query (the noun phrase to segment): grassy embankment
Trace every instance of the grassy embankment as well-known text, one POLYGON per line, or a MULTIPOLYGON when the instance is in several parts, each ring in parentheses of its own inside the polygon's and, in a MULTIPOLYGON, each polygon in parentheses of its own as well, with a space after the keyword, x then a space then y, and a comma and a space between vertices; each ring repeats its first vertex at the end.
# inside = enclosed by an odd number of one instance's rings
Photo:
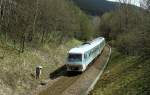
POLYGON ((139 61, 141 60, 137 57, 133 56, 129 56, 123 55, 115 50, 113 49, 112 55, 109 63, 107 68, 95 87, 95 89, 89 94, 92 95, 150 95, 150 59, 146 60, 139 61))
POLYGON ((24 53, 18 54, 18 51, 13 49, 12 48, 11 46, 9 49, 8 45, 6 48, 2 43, 0 46, 0 88, 0 95, 26 95, 27 91, 29 92, 36 87, 39 83, 41 81, 49 78, 49 74, 59 67, 63 65, 65 62, 66 56, 68 49, 77 45, 82 43, 74 39, 68 42, 67 42, 63 45, 56 46, 55 44, 48 44, 44 45, 37 49, 33 48, 26 47, 26 49, 24 53), (39 65, 43 66, 42 75, 40 80, 35 80, 34 76, 35 72, 35 68, 38 64, 39 65))

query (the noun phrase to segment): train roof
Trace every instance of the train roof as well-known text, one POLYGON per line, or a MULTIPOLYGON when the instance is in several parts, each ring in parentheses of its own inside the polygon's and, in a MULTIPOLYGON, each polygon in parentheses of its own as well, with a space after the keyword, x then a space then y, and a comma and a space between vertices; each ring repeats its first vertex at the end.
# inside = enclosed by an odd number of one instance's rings
POLYGON ((102 37, 98 37, 100 38, 97 38, 89 42, 86 42, 79 46, 71 49, 69 52, 70 53, 82 54, 88 51, 99 44, 104 41, 104 38, 102 37))

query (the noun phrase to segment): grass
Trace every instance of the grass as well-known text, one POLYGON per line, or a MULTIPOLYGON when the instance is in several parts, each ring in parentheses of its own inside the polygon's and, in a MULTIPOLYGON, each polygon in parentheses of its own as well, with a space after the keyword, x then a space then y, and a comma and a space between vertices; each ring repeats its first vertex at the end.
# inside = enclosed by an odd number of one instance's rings
POLYGON ((59 67, 65 64, 67 51, 71 48, 81 43, 80 41, 73 39, 63 44, 65 45, 60 45, 56 46, 55 44, 45 44, 42 46, 37 48, 32 48, 26 47, 25 53, 19 54, 18 51, 13 49, 9 47, 2 47, 5 45, 0 45, 0 87, 0 95, 27 95, 25 94, 31 91, 31 90, 36 88, 40 81, 45 80, 49 78, 49 74, 55 70, 59 67), (35 73, 35 68, 38 64, 39 65, 43 66, 42 75, 40 80, 36 80, 34 77, 35 73))
POLYGON ((150 95, 150 59, 148 60, 139 61, 139 58, 134 56, 127 56, 122 54, 118 52, 114 49, 113 48, 113 52, 109 63, 107 68, 106 69, 104 73, 96 85, 93 91, 91 91, 90 95, 150 95))

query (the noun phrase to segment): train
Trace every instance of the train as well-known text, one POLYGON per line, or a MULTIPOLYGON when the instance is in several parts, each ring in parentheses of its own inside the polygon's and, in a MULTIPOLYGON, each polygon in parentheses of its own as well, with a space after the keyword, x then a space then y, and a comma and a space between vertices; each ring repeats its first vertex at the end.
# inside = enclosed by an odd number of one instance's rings
POLYGON ((94 59, 99 55, 100 55, 105 46, 106 42, 105 43, 105 38, 103 37, 99 37, 91 41, 85 42, 79 46, 76 47, 69 50, 67 56, 68 54, 66 65, 66 69, 68 72, 73 71, 84 72, 87 68, 89 64, 91 64, 94 59))

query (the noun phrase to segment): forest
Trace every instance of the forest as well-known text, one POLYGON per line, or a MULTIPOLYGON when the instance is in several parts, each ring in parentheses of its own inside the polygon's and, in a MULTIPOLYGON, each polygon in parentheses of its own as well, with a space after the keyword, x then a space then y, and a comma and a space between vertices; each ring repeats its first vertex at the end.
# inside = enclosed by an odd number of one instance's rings
POLYGON ((122 5, 119 9, 111 12, 106 13, 101 17, 101 21, 99 29, 100 30, 99 34, 104 36, 109 42, 112 46, 117 48, 118 50, 124 54, 128 55, 132 55, 144 57, 146 58, 149 57, 150 53, 150 44, 149 46, 150 40, 150 19, 150 15, 149 10, 145 10, 141 8, 136 8, 132 6, 128 5, 122 5))
POLYGON ((93 34, 92 17, 86 14, 70 0, 0 0, 0 73, 0 88, 0 95, 26 95, 30 93, 37 87, 39 83, 49 78, 49 74, 58 68, 65 64, 65 60, 66 58, 67 52, 70 48, 75 46, 81 43, 79 40, 85 41, 91 39, 93 34), (43 73, 40 80, 35 80, 35 66, 41 65, 45 69, 41 72, 43 73))
POLYGON ((88 16, 76 6, 74 6, 73 2, 66 0, 58 1, 60 0, 9 0, 1 0, 0 9, 1 14, 0 15, 0 29, 1 43, 5 43, 7 45, 9 44, 17 49, 21 52, 23 52, 25 47, 27 43, 32 44, 40 44, 52 42, 55 43, 64 43, 61 41, 65 41, 71 38, 76 37, 82 40, 86 40, 90 38, 91 35, 92 37, 92 24, 90 20, 90 16, 88 16))
MULTIPOLYGON (((142 8, 121 4, 117 10, 105 13, 101 16, 101 21, 99 27, 99 31, 97 32, 99 35, 103 35, 107 40, 109 44, 113 47, 113 51, 108 66, 105 71, 96 85, 94 90, 89 94, 92 95, 149 95, 150 93, 150 84, 149 86, 150 80, 150 69, 149 71, 150 65, 150 35, 150 2, 149 0, 145 0, 141 5, 142 8)), ((123 0, 126 1, 128 0, 123 0)))
MULTIPOLYGON (((53 71, 57 68, 61 66, 65 63, 66 54, 69 49, 80 44, 85 41, 87 41, 100 36, 104 36, 108 44, 114 49, 122 55, 136 57, 136 61, 140 62, 144 62, 150 58, 150 0, 145 0, 141 3, 141 7, 137 7, 122 3, 120 3, 116 9, 109 11, 97 16, 101 21, 93 23, 93 16, 88 14, 84 11, 79 8, 72 0, 0 0, 0 73, 0 89, 0 94, 11 95, 26 95, 26 93, 30 93, 32 90, 36 88, 38 83, 48 78, 49 73, 53 71), (37 65, 42 65, 45 69, 41 78, 41 80, 34 80, 34 70, 37 65)), ((145 71, 149 73, 148 69, 145 71)), ((149 77, 147 74, 147 80, 149 77)), ((122 95, 121 93, 117 95, 122 95)), ((149 64, 149 60, 147 63, 149 64)))

